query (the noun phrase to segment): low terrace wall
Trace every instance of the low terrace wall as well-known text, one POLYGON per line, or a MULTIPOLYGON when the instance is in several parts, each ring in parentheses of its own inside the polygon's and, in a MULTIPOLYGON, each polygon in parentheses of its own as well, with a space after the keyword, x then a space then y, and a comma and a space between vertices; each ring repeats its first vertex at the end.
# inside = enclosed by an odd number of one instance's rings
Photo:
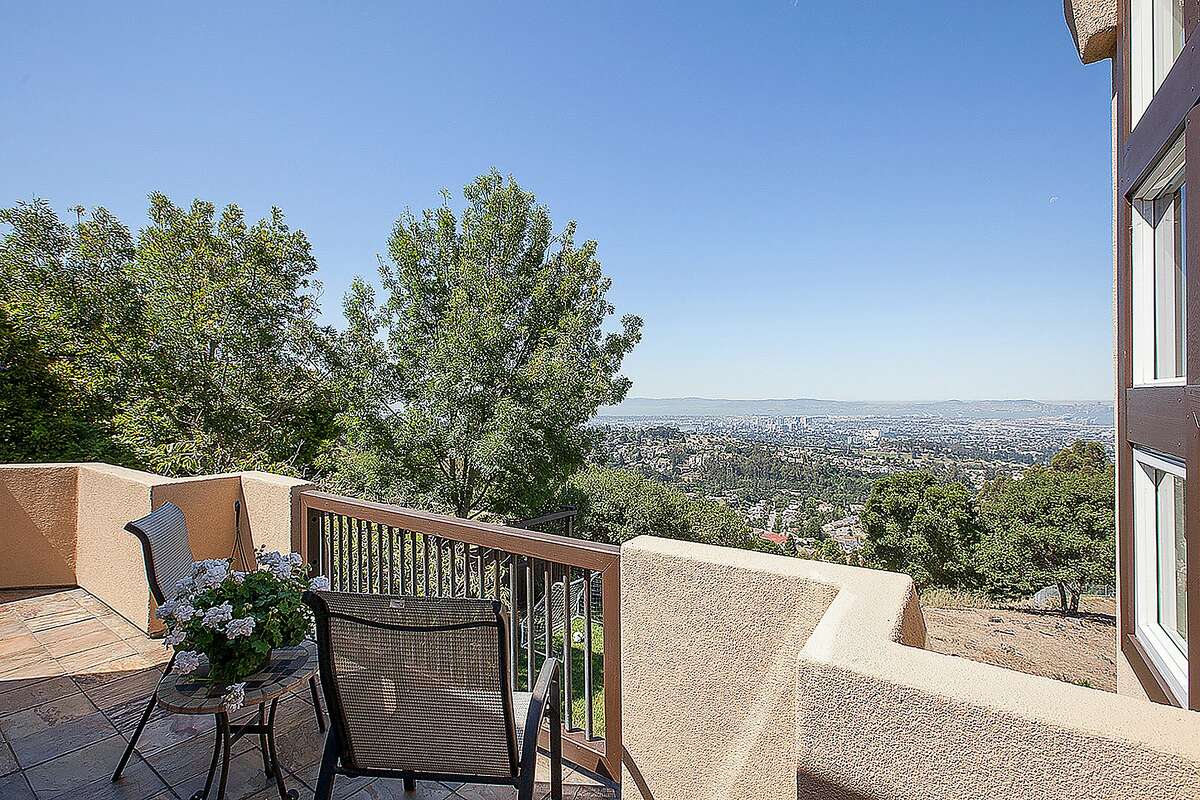
POLYGON ((0 465, 0 584, 0 588, 82 587, 148 633, 158 630, 145 573, 141 548, 136 538, 123 530, 124 525, 169 501, 183 509, 195 558, 229 558, 233 553, 238 522, 235 518, 235 502, 240 504, 240 527, 248 553, 258 546, 287 551, 299 537, 298 519, 294 516, 298 493, 311 485, 299 480, 256 472, 184 478, 171 478, 105 464, 54 464, 46 465, 0 465))
POLYGON ((743 798, 750 800, 962 800, 993 796, 1013 800, 1200 798, 1200 715, 923 650, 924 624, 911 581, 904 575, 643 537, 623 546, 621 603, 624 722, 628 792, 639 786, 643 797, 664 800, 743 798))

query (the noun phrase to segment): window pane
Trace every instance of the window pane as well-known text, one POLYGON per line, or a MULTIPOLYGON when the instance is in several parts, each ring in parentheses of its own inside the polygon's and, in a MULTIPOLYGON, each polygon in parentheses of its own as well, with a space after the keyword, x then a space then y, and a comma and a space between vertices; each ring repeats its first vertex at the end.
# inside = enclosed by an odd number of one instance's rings
POLYGON ((1159 379, 1184 377, 1185 373, 1185 325, 1184 226, 1183 222, 1184 192, 1183 187, 1154 201, 1153 223, 1154 227, 1154 356, 1155 360, 1154 377, 1159 379))
POLYGON ((1186 653, 1187 631, 1186 575, 1186 553, 1184 511, 1185 482, 1177 476, 1155 470, 1155 481, 1157 488, 1157 528, 1158 622, 1180 649, 1186 653))
POLYGON ((1183 11, 1183 0, 1154 0, 1152 9, 1153 43, 1153 78, 1154 90, 1159 87, 1182 49, 1184 40, 1183 11))

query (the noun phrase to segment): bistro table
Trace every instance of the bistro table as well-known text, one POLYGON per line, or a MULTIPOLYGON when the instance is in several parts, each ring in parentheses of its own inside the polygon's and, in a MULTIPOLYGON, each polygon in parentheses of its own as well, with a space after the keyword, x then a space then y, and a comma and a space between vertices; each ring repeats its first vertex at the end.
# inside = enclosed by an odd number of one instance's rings
POLYGON ((275 748, 273 729, 277 705, 282 696, 306 683, 318 670, 318 658, 315 644, 306 641, 297 646, 278 648, 272 651, 268 664, 260 671, 246 678, 244 707, 258 706, 257 721, 231 724, 222 699, 228 687, 207 680, 208 664, 203 657, 197 670, 189 674, 168 673, 158 686, 158 702, 169 711, 180 714, 214 714, 217 722, 217 733, 211 762, 204 789, 192 795, 192 800, 207 798, 220 760, 222 771, 215 800, 223 800, 228 776, 231 745, 246 734, 259 734, 265 773, 274 778, 281 800, 297 800, 298 791, 286 789, 275 748))

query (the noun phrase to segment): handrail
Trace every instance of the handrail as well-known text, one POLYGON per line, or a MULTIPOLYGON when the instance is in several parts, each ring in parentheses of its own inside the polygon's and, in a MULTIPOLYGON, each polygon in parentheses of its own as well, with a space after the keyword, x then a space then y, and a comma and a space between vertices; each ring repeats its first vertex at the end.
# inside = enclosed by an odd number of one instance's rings
MULTIPOLYGON (((581 767, 621 781, 620 547, 538 531, 453 517, 315 491, 299 494, 300 552, 316 574, 326 575, 337 590, 417 596, 484 597, 501 601, 508 610, 512 628, 510 661, 513 690, 529 688, 539 661, 554 657, 563 661, 564 747, 568 758, 581 767), (599 623, 603 654, 595 652, 593 632, 599 623), (582 660, 578 684, 572 680, 572 663, 582 660), (592 700, 602 694, 601 719, 592 700), (598 583, 600 588, 598 610, 591 588, 598 583), (575 642, 576 622, 581 627, 580 642, 575 642), (573 713, 573 690, 580 709, 573 713)), ((575 512, 563 510, 546 517, 573 519, 575 512)))

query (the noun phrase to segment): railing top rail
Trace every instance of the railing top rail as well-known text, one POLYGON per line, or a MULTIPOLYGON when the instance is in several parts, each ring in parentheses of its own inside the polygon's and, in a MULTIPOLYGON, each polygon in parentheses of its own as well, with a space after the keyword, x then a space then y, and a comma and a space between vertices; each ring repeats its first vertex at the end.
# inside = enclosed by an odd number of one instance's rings
POLYGON ((300 496, 302 507, 339 514, 416 532, 442 536, 471 544, 585 569, 602 571, 619 562, 620 548, 615 545, 414 510, 397 505, 374 502, 315 491, 303 491, 300 496))
POLYGON ((534 528, 539 525, 564 519, 576 517, 579 511, 573 507, 569 507, 514 523, 514 527, 527 529, 534 528))

